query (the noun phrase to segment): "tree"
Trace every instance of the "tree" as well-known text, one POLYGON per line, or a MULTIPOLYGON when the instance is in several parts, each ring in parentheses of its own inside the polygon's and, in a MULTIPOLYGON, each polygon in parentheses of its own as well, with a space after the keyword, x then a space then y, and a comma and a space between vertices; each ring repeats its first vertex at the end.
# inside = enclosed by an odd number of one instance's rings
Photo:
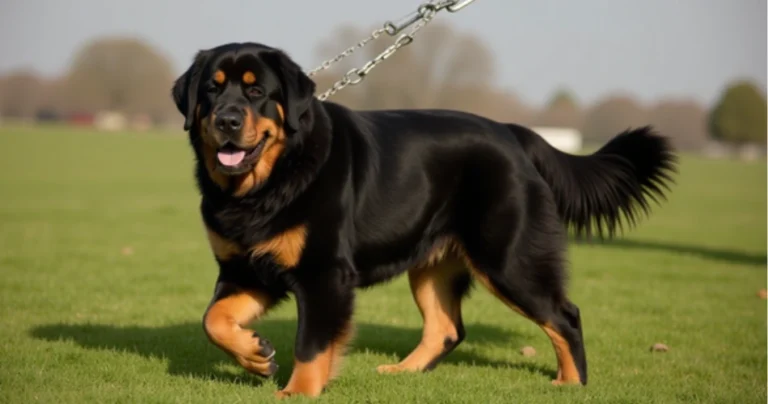
POLYGON ((567 90, 561 89, 555 93, 543 110, 537 114, 534 123, 537 126, 552 126, 556 127, 581 128, 584 122, 584 116, 574 96, 567 90))
POLYGON ((708 137, 707 128, 707 114, 704 108, 694 101, 678 100, 664 100, 655 105, 649 113, 649 122, 657 130, 663 134, 670 137, 675 147, 681 149, 694 150, 699 148, 704 145, 708 137))
POLYGON ((514 123, 526 126, 531 126, 534 122, 536 110, 519 98, 511 91, 500 89, 489 89, 480 94, 481 102, 466 105, 461 109, 474 113, 502 122, 514 123))
MULTIPOLYGON (((492 53, 481 40, 472 35, 459 32, 440 22, 433 22, 418 33, 413 43, 401 49, 391 58, 377 66, 360 85, 348 87, 334 95, 330 100, 350 107, 362 109, 391 108, 442 108, 455 109, 483 115, 500 121, 530 124, 535 112, 510 91, 498 89, 494 80, 495 70, 492 53)), ((384 35, 377 40, 328 69, 313 77, 318 86, 318 92, 323 92, 351 68, 362 66, 394 42, 395 38, 384 35)), ((370 30, 346 26, 338 29, 317 47, 318 59, 327 59, 334 56, 347 44, 355 43, 369 34, 370 30)))
POLYGON ((709 120, 710 131, 715 138, 736 143, 751 142, 765 143, 767 131, 767 106, 765 97, 753 83, 746 81, 737 81, 727 87, 710 113, 709 120))
POLYGON ((620 95, 615 95, 606 98, 596 104, 587 114, 582 132, 585 138, 601 142, 609 139, 621 132, 632 127, 644 126, 648 124, 648 113, 642 106, 633 99, 628 96, 620 95))
MULTIPOLYGON (((334 96, 334 101, 362 109, 387 108, 461 108, 473 105, 482 100, 482 93, 492 87, 495 73, 493 55, 480 39, 472 35, 461 33, 440 22, 433 22, 418 33, 413 43, 399 50, 395 55, 375 68, 361 85, 349 87, 334 96)), ((319 91, 323 91, 353 67, 361 66, 373 58, 394 42, 394 38, 383 35, 379 39, 345 59, 315 78, 319 91)), ((341 51, 339 44, 356 43, 371 31, 350 27, 341 27, 317 48, 323 60, 341 51)))
POLYGON ((2 84, 0 84, 0 116, 18 118, 30 118, 36 113, 40 103, 43 98, 43 94, 45 84, 43 79, 39 75, 32 71, 28 70, 18 70, 11 73, 2 78, 2 84))
POLYGON ((137 39, 108 37, 98 39, 85 45, 76 55, 67 75, 67 96, 72 110, 95 112, 102 110, 112 110, 127 113, 148 113, 154 116, 167 116, 173 112, 173 105, 170 99, 169 90, 174 77, 171 65, 167 59, 149 45, 137 39))

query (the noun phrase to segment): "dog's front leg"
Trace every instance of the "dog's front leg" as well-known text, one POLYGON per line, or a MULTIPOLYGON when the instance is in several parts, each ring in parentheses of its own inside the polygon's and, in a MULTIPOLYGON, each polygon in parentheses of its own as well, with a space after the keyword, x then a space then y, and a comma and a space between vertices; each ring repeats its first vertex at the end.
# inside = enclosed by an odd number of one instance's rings
POLYGON ((273 303, 266 293, 256 290, 248 290, 220 280, 216 286, 213 298, 205 313, 203 323, 206 334, 213 343, 235 358, 239 364, 252 373, 267 377, 273 375, 277 369, 277 365, 274 359, 275 350, 269 341, 263 338, 257 333, 244 327, 250 322, 261 317, 273 303))
POLYGON ((347 344, 353 335, 352 319, 354 300, 354 287, 344 272, 340 271, 329 277, 315 276, 301 281, 294 288, 298 309, 298 324, 295 345, 295 359, 293 372, 285 388, 277 393, 278 398, 300 393, 313 398, 319 396, 326 385, 336 374, 347 344))

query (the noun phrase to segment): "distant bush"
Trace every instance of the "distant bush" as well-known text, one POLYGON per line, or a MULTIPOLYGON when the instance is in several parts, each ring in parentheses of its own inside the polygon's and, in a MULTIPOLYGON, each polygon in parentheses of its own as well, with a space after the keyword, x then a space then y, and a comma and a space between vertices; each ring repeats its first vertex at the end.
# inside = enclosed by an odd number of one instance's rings
POLYGON ((766 143, 768 119, 768 108, 765 97, 755 85, 746 81, 738 81, 727 87, 710 113, 709 121, 710 133, 717 139, 737 143, 745 143, 749 142, 766 143))

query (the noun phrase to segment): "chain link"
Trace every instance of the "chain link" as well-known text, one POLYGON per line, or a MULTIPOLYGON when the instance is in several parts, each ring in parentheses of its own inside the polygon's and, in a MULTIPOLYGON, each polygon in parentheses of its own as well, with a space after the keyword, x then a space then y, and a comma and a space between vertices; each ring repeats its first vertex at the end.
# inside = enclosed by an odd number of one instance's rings
POLYGON ((391 36, 395 36, 407 28, 413 26, 409 32, 399 35, 395 42, 374 58, 358 68, 351 69, 339 80, 333 83, 332 87, 317 96, 319 100, 323 101, 348 85, 356 85, 363 81, 371 70, 379 64, 393 55, 401 48, 412 43, 417 32, 430 22, 440 10, 446 9, 450 12, 457 12, 475 0, 431 0, 427 3, 421 4, 417 10, 400 19, 399 25, 391 21, 387 21, 382 28, 375 30, 367 37, 331 59, 324 61, 321 65, 306 74, 311 77, 333 65, 357 50, 362 48, 385 33, 391 36))
POLYGON ((319 72, 323 70, 327 69, 333 64, 348 56, 358 49, 362 48, 372 41, 376 39, 383 34, 387 32, 383 27, 372 32, 370 36, 362 40, 355 45, 352 46, 345 50, 334 58, 324 61, 321 65, 310 71, 306 74, 311 77, 315 75, 319 72))

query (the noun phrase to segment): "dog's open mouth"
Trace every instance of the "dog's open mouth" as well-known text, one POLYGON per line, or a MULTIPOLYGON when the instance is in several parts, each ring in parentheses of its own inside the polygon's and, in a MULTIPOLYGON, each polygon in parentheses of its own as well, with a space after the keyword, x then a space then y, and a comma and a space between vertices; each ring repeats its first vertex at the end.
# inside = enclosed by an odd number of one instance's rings
POLYGON ((217 150, 217 159, 221 167, 225 169, 225 171, 236 171, 247 166, 257 160, 262 152, 268 136, 265 134, 259 142, 253 147, 246 150, 228 142, 217 150))

